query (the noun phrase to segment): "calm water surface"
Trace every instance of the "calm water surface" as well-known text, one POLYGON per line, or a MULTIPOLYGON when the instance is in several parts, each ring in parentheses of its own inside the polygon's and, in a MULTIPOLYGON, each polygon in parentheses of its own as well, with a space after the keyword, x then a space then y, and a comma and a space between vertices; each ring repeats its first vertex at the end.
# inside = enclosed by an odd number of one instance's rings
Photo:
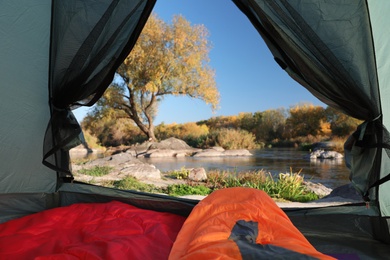
POLYGON ((172 157, 166 158, 143 158, 140 160, 154 165, 162 172, 166 171, 177 170, 183 167, 189 168, 202 167, 207 170, 220 169, 239 172, 257 170, 263 169, 274 174, 290 172, 290 167, 293 173, 301 170, 301 174, 308 180, 321 183, 332 189, 348 183, 349 169, 345 166, 344 159, 334 160, 330 159, 316 160, 305 159, 309 152, 288 148, 272 148, 270 149, 251 150, 253 156, 249 157, 215 157, 195 158, 191 157, 179 158, 172 157))

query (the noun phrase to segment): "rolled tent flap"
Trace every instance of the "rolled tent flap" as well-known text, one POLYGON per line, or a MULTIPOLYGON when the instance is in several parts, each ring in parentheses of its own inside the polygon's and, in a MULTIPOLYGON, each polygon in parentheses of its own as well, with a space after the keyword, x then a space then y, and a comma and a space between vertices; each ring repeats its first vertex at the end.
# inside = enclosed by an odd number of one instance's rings
POLYGON ((82 1, 71 0, 67 1, 52 1, 52 10, 51 39, 50 54, 49 89, 51 113, 51 118, 45 134, 43 163, 58 172, 60 178, 73 178, 70 169, 68 149, 80 144, 81 129, 70 109, 83 105, 91 106, 99 99, 111 82, 117 68, 128 54, 134 45, 155 3, 155 0, 122 0, 106 1, 86 0, 82 1))

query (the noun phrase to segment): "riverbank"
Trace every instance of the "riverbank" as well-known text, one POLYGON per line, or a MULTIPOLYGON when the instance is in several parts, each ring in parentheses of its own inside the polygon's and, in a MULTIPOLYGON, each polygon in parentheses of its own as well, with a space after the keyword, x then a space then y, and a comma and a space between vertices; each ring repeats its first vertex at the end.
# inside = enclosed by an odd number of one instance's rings
MULTIPOLYGON (((118 188, 126 182, 135 182, 127 178, 133 177, 144 185, 153 185, 152 190, 166 191, 170 186, 181 189, 193 189, 185 186, 206 185, 196 180, 183 178, 181 171, 185 173, 191 169, 196 169, 200 168, 206 173, 218 171, 226 175, 222 178, 213 176, 214 180, 219 178, 222 184, 216 184, 223 188, 233 184, 227 184, 226 176, 237 176, 240 172, 249 173, 252 185, 236 178, 228 178, 231 183, 262 188, 253 184, 259 180, 254 180, 253 173, 261 173, 263 181, 269 177, 278 178, 282 176, 294 179, 295 174, 299 171, 298 181, 305 189, 315 194, 320 198, 328 196, 333 189, 348 183, 330 188, 311 176, 304 178, 304 174, 300 174, 303 168, 307 172, 305 167, 298 168, 297 162, 304 163, 310 163, 310 169, 313 163, 324 166, 327 173, 331 172, 331 167, 336 166, 328 163, 339 163, 339 160, 308 160, 306 154, 296 150, 286 150, 264 149, 259 150, 264 158, 258 155, 256 151, 251 153, 247 151, 238 153, 230 151, 227 153, 219 147, 205 150, 194 149, 181 140, 172 138, 158 143, 149 142, 136 146, 123 148, 105 152, 106 157, 84 160, 73 164, 73 170, 76 180, 93 184, 118 188), (289 171, 278 170, 272 173, 267 169, 280 167, 286 161, 289 165, 289 171), (259 166, 258 159, 264 160, 268 168, 253 168, 259 166), (216 162, 221 163, 212 169, 203 166, 210 165, 210 161, 215 166, 216 162), (96 172, 103 169, 108 171, 100 177, 96 172), (180 178, 174 178, 171 173, 181 174, 180 178), (167 170, 165 166, 172 163, 173 168, 167 170), (195 157, 196 154, 205 154, 210 156, 195 157), (237 168, 240 163, 246 165, 245 167, 237 168), (92 171, 91 174, 83 174, 83 171, 92 171)), ((271 184, 276 186, 277 179, 268 180, 271 184)), ((130 186, 126 183, 124 189, 138 189, 130 186)), ((214 186, 206 183, 210 187, 214 190, 214 186)), ((82 155, 82 150, 75 150, 82 155)), ((276 187, 277 190, 285 188, 276 187)), ((73 155, 75 151, 71 151, 73 155)))
MULTIPOLYGON (((152 185, 156 188, 147 187, 149 189, 157 191, 165 190, 169 187, 178 187, 181 189, 186 189, 185 186, 178 186, 191 184, 192 186, 199 185, 205 185, 204 181, 189 180, 184 178, 176 178, 181 174, 180 171, 184 172, 188 169, 182 169, 178 171, 175 176, 168 172, 162 172, 153 165, 148 164, 141 161, 129 153, 120 153, 116 154, 82 163, 73 163, 73 169, 75 180, 98 185, 117 188, 123 184, 125 189, 131 189, 140 190, 135 186, 128 186, 135 184, 131 178, 135 178, 139 182, 145 185, 152 185), (98 173, 102 170, 108 171, 103 174, 98 173)), ((281 175, 293 179, 298 176, 298 182, 301 182, 305 189, 316 194, 320 199, 330 195, 332 190, 321 184, 301 179, 300 175, 290 176, 287 173, 281 175)), ((205 195, 183 195, 182 193, 181 197, 200 199, 204 199, 205 195)), ((214 180, 218 179, 225 184, 221 188, 228 186, 226 176, 223 178, 213 176, 214 180)), ((247 186, 257 182, 257 179, 252 179, 251 182, 241 183, 241 185, 247 186)), ((275 198, 278 203, 283 203, 283 196, 275 198)), ((267 178, 268 174, 264 171, 259 179, 267 178)), ((231 183, 239 184, 239 179, 231 179, 231 183)), ((251 172, 246 178, 249 176, 253 177, 255 173, 251 172)), ((344 198, 337 201, 347 201, 344 198)), ((294 183, 288 183, 293 187, 294 183)), ((273 179, 270 183, 274 183, 273 179)), ((264 185, 267 187, 270 185, 264 185)))

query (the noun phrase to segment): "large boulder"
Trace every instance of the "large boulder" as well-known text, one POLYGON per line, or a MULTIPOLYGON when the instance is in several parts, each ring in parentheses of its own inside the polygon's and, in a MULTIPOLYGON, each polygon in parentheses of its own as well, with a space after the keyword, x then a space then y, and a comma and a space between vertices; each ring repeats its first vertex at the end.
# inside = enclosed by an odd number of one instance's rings
POLYGON ((204 168, 191 168, 193 169, 189 169, 189 172, 188 179, 194 181, 206 181, 207 179, 207 174, 204 168))
POLYGON ((249 151, 245 149, 229 150, 225 150, 210 148, 211 149, 207 149, 200 151, 196 152, 193 156, 194 157, 218 157, 216 156, 223 157, 242 156, 252 156, 252 155, 249 151))
POLYGON ((304 180, 303 184, 308 190, 316 194, 320 197, 324 197, 328 195, 332 192, 332 189, 329 188, 320 183, 316 183, 305 181, 304 180))
POLYGON ((195 157, 208 157, 223 156, 223 151, 219 151, 212 149, 204 149, 206 150, 202 150, 197 152, 192 156, 195 157))
POLYGON ((114 155, 101 158, 88 162, 82 165, 72 165, 77 180, 84 181, 90 181, 93 179, 94 182, 99 183, 103 181, 112 180, 118 180, 122 179, 127 176, 132 176, 140 180, 145 179, 161 179, 161 172, 153 165, 145 163, 134 157, 128 153, 120 153, 114 155), (106 166, 111 168, 109 175, 99 176, 85 176, 78 172, 82 169, 91 169, 97 166, 102 167, 106 166))
POLYGON ((156 142, 152 143, 149 147, 149 149, 161 149, 180 150, 190 150, 194 149, 185 142, 185 141, 172 137, 170 138, 169 138, 160 142, 156 142))
POLYGON ((199 150, 200 149, 193 148, 186 143, 182 140, 172 137, 167 139, 160 142, 146 142, 140 145, 134 146, 126 152, 139 158, 151 158, 172 157, 184 157, 190 155, 199 150))
POLYGON ((311 152, 310 154, 308 157, 308 158, 313 159, 342 159, 344 156, 342 154, 335 151, 326 151, 321 149, 311 152))

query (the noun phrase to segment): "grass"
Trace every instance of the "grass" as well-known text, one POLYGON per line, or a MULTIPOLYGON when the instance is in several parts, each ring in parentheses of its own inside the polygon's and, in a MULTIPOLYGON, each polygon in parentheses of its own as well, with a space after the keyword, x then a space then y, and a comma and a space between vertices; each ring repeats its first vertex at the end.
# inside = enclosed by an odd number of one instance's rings
POLYGON ((100 176, 108 175, 113 168, 108 166, 96 166, 90 169, 83 169, 79 170, 80 175, 81 174, 97 177, 102 177, 100 176))
POLYGON ((190 171, 191 170, 189 170, 184 167, 183 167, 179 170, 175 170, 169 173, 168 172, 168 176, 178 179, 187 179, 189 175, 190 171))
POLYGON ((211 193, 211 189, 203 185, 197 185, 193 186, 186 184, 175 184, 173 185, 169 185, 166 189, 166 193, 171 196, 175 196, 192 195, 203 195, 205 196, 211 193))
POLYGON ((112 187, 120 189, 131 190, 135 190, 143 192, 156 193, 162 193, 163 191, 162 189, 155 186, 155 185, 143 183, 139 181, 135 178, 131 176, 129 176, 121 180, 115 181, 112 182, 112 187))
POLYGON ((231 187, 248 187, 263 190, 272 198, 277 199, 300 202, 305 202, 315 200, 319 198, 316 194, 308 190, 303 184, 304 179, 300 172, 294 173, 290 171, 290 173, 281 173, 276 177, 272 176, 271 173, 261 170, 258 171, 233 174, 227 171, 216 171, 208 174, 208 178, 205 184, 213 190, 231 187))
MULTIPOLYGON (((196 195, 207 195, 216 190, 231 187, 248 187, 263 190, 271 197, 276 200, 283 201, 308 202, 320 198, 316 194, 308 190, 303 184, 304 179, 300 171, 295 173, 290 170, 290 173, 281 173, 277 176, 272 176, 272 174, 263 170, 249 172, 239 173, 227 171, 217 171, 215 170, 208 173, 208 179, 204 182, 197 182, 187 180, 186 184, 173 184, 163 188, 156 187, 155 185, 142 183, 135 178, 130 176, 118 181, 112 181, 104 185, 120 189, 143 191, 141 192, 164 193, 173 196, 196 195)), ((169 176, 179 179, 186 179, 188 175, 183 169, 169 173, 169 176)))

